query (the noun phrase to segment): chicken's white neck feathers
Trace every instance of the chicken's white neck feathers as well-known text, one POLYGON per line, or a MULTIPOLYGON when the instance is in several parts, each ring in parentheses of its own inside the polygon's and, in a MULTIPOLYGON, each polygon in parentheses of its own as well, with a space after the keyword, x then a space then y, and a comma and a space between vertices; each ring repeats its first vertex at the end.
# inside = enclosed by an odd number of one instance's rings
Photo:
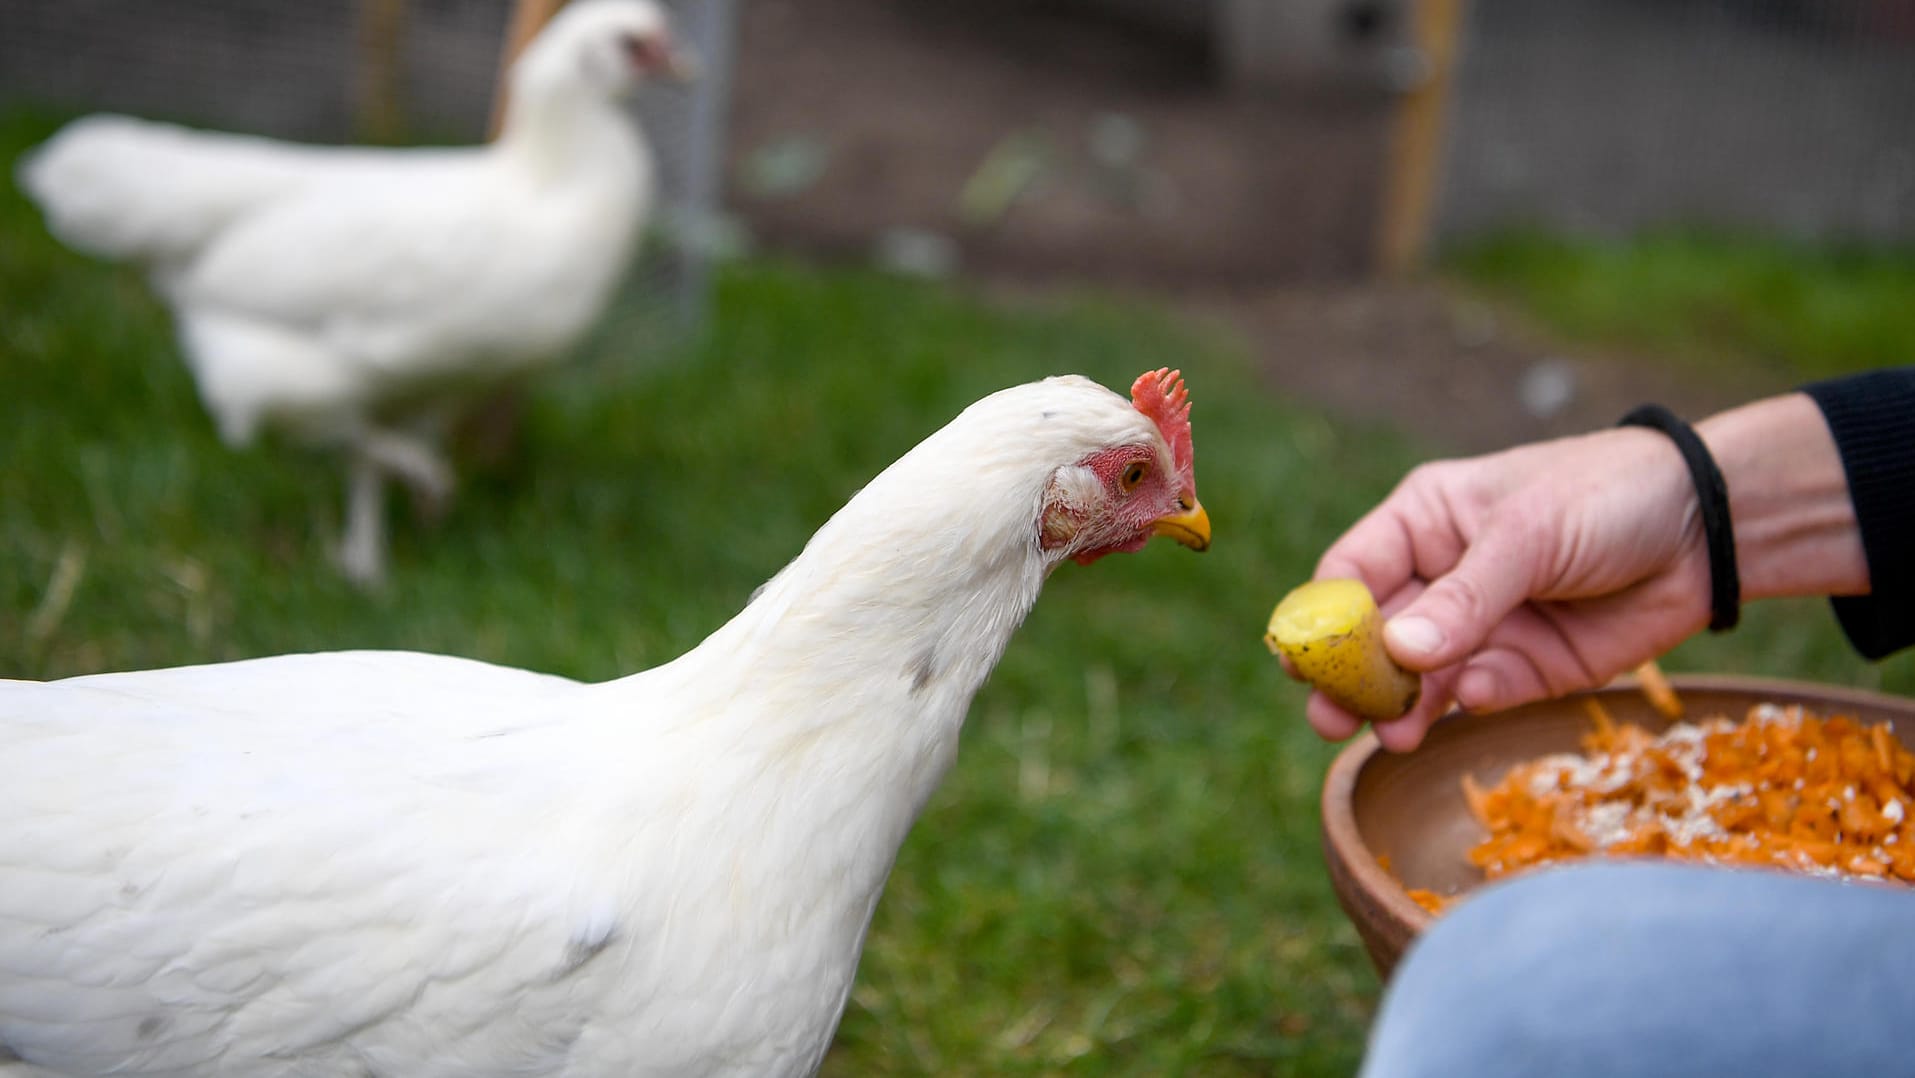
MULTIPOLYGON (((686 735, 718 739, 732 753, 757 755, 809 789, 766 787, 757 794, 798 797, 828 813, 870 825, 868 832, 845 836, 847 858, 858 863, 858 890, 880 888, 897 845, 948 768, 965 713, 1062 555, 1040 549, 1036 526, 1050 477, 1104 444, 1154 438, 1154 428, 1122 398, 1082 378, 1065 377, 1003 391, 980 401, 885 470, 817 531, 799 556, 766 584, 744 610, 695 649, 672 663, 605 687, 643 701, 662 691, 678 702, 686 735), (687 694, 702 698, 700 707, 682 707, 687 694), (839 776, 821 788, 820 774, 839 776)), ((812 869, 832 870, 814 844, 807 856, 812 869)))
POLYGON ((582 162, 603 161, 609 157, 631 161, 618 180, 630 184, 650 185, 650 149, 627 113, 628 104, 587 84, 571 66, 576 62, 561 54, 532 51, 511 72, 507 109, 494 150, 507 160, 530 171, 539 182, 553 182, 580 175, 593 175, 595 171, 581 167, 582 162))

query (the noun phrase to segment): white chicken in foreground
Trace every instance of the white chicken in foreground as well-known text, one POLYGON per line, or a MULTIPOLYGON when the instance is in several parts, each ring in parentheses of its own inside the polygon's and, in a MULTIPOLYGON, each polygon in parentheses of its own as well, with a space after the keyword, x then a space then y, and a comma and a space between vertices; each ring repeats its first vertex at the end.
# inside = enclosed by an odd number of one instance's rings
POLYGON ((94 255, 143 263, 175 316, 180 343, 203 399, 228 444, 246 445, 264 428, 351 452, 347 528, 337 556, 349 577, 370 584, 384 572, 383 481, 397 477, 434 503, 449 495, 453 474, 436 444, 445 427, 474 396, 557 357, 592 325, 625 270, 653 204, 653 160, 623 100, 648 75, 683 73, 663 11, 651 0, 580 0, 558 14, 512 66, 503 133, 486 147, 390 149, 299 145, 102 115, 75 121, 23 161, 18 179, 62 242, 94 255))
POLYGON ((445 656, 344 651, 0 687, 0 1078, 94 1075, 399 1077, 804 1075, 819 1066, 851 986, 866 929, 902 839, 952 761, 969 704, 1057 564, 1139 549, 1156 534, 1205 550, 1211 529, 1195 494, 1187 397, 1174 371, 1140 376, 1130 402, 1080 377, 1056 377, 987 396, 869 482, 734 619, 675 662, 596 685, 445 656))

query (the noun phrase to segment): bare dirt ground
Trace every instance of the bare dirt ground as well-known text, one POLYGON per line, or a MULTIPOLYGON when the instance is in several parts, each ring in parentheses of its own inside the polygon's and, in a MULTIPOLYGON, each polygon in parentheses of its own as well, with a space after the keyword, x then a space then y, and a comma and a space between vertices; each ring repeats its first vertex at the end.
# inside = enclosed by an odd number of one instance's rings
POLYGON ((1392 103, 1381 95, 1239 96, 1220 87, 1201 36, 1128 20, 1084 0, 741 0, 727 198, 761 245, 850 260, 897 258, 954 271, 996 290, 1091 286, 1147 293, 1234 328, 1259 358, 1276 388, 1344 417, 1393 423, 1443 452, 1473 452, 1608 424, 1637 401, 1653 398, 1694 416, 1773 387, 1700 382, 1643 358, 1567 349, 1505 311, 1430 280, 1382 281, 1371 275, 1369 254, 1392 103))

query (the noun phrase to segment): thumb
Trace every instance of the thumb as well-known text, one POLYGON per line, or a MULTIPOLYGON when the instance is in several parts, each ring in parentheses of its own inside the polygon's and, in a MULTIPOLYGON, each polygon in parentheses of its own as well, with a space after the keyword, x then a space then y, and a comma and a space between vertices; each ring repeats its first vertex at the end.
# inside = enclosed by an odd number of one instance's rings
POLYGON ((1503 527, 1490 530, 1473 542, 1450 572, 1432 582, 1420 595, 1385 624, 1384 641, 1393 657, 1410 669, 1428 671, 1451 665, 1479 649, 1495 626, 1511 611, 1529 598, 1536 560, 1534 533, 1528 529, 1503 527))

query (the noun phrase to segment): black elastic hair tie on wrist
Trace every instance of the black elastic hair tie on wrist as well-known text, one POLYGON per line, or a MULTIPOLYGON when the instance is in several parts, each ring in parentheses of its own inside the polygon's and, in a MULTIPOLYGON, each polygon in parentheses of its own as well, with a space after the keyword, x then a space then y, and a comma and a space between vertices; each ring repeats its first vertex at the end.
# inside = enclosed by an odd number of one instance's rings
POLYGON ((1655 428, 1672 438, 1689 470, 1697 492, 1711 575, 1711 631, 1722 632, 1734 628, 1739 621, 1740 587, 1726 482, 1710 453, 1692 427, 1661 405, 1645 404, 1631 410, 1617 425, 1655 428))

